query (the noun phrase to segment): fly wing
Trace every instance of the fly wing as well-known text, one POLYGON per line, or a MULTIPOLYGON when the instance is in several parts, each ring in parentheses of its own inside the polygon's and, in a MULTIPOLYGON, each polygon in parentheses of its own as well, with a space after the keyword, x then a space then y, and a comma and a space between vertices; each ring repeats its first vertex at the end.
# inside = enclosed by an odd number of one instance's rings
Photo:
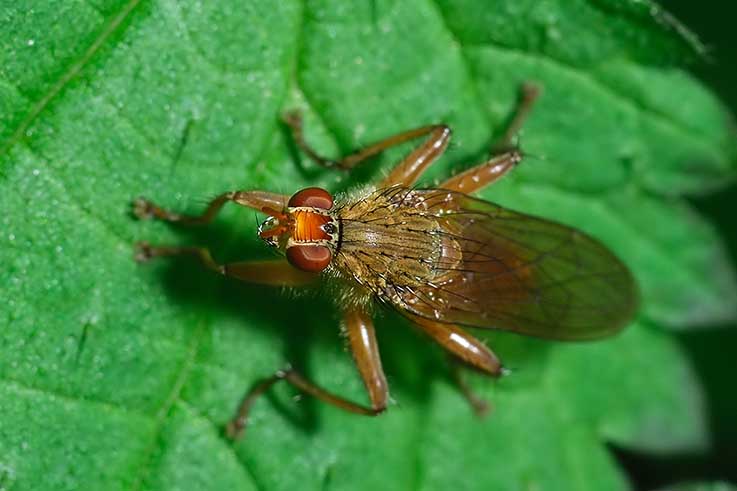
POLYGON ((433 233, 441 235, 442 250, 434 264, 434 280, 407 290, 398 300, 401 308, 424 318, 476 327, 502 329, 538 337, 566 340, 583 340, 606 336, 622 328, 630 321, 638 306, 638 290, 631 273, 617 257, 598 241, 575 229, 561 224, 508 210, 496 205, 460 193, 441 190, 427 190, 423 192, 425 213, 433 214, 441 227, 433 233))

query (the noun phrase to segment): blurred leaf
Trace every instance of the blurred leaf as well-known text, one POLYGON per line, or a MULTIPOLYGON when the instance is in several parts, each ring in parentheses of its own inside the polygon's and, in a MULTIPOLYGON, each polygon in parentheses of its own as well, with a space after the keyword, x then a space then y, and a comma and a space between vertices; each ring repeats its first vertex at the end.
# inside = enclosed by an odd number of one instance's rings
POLYGON ((660 453, 702 448, 706 441, 700 388, 667 328, 689 328, 735 317, 736 279, 715 231, 684 202, 682 194, 704 192, 735 175, 737 147, 726 112, 710 93, 673 64, 700 53, 699 44, 649 1, 475 1, 341 2, 128 2, 96 0, 43 5, 6 2, 0 9, 0 205, 2 211, 0 296, 6 303, 0 314, 0 487, 12 489, 429 489, 626 489, 628 484, 602 443, 607 441, 660 453), (250 384, 291 360, 328 388, 359 401, 366 396, 338 336, 338 315, 326 298, 291 296, 218 278, 185 261, 137 266, 131 259, 134 241, 212 244, 216 258, 248 258, 268 255, 254 237, 253 213, 230 209, 208 230, 177 232, 161 224, 136 224, 128 215, 129 200, 141 193, 176 209, 196 211, 211 194, 239 187, 289 192, 310 184, 336 190, 363 183, 389 167, 405 147, 345 178, 293 158, 278 115, 296 106, 305 110, 308 138, 324 152, 341 153, 409 127, 444 120, 455 129, 455 145, 424 183, 481 161, 512 112, 520 82, 536 80, 546 90, 522 134, 522 146, 531 156, 510 179, 482 194, 505 205, 568 222, 603 239, 631 265, 643 288, 642 319, 614 340, 569 346, 491 332, 487 337, 514 374, 495 385, 473 376, 472 383, 498 406, 492 418, 477 421, 448 379, 442 356, 391 314, 376 319, 395 405, 382 418, 362 419, 309 400, 293 405, 291 389, 282 386, 256 406, 247 438, 233 445, 219 431, 250 384))
POLYGON ((660 491, 734 491, 737 487, 725 482, 716 482, 712 483, 691 483, 674 485, 663 489, 660 491))

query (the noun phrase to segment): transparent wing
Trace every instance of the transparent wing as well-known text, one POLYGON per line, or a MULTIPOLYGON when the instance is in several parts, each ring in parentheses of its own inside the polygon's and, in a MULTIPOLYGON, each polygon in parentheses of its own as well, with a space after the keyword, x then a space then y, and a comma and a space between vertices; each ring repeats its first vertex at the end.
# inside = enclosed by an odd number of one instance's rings
POLYGON ((573 228, 542 219, 510 211, 499 206, 458 193, 441 190, 424 190, 423 194, 426 213, 434 214, 441 228, 433 234, 439 234, 443 245, 439 258, 434 263, 435 281, 405 290, 398 301, 400 307, 416 315, 439 321, 483 328, 496 328, 544 338, 567 340, 582 340, 606 336, 624 327, 632 318, 638 306, 638 291, 632 275, 623 263, 600 242, 573 228))

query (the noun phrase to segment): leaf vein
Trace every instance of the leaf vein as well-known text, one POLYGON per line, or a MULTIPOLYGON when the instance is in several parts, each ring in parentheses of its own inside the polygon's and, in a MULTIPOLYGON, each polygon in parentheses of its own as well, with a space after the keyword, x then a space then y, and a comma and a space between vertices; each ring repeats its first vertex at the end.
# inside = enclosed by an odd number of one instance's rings
POLYGON ((166 399, 156 413, 155 420, 155 427, 141 463, 142 464, 132 487, 133 490, 140 490, 150 471, 151 460, 159 443, 165 427, 169 415, 174 405, 180 400, 181 392, 189 378, 191 374, 197 358, 200 343, 205 333, 209 328, 209 323, 203 321, 193 336, 189 348, 187 356, 178 368, 175 381, 166 399))
POLYGON ((34 103, 29 112, 21 121, 14 132, 0 147, 0 156, 6 154, 12 146, 20 140, 28 128, 45 109, 49 104, 84 68, 109 38, 128 17, 141 0, 130 0, 112 20, 76 62, 74 62, 39 100, 34 103))
POLYGON ((11 387, 17 391, 40 395, 78 405, 93 405, 111 411, 121 413, 127 416, 133 416, 144 419, 154 420, 152 415, 115 403, 93 398, 76 396, 64 393, 57 390, 44 387, 36 387, 9 377, 3 376, 0 381, 6 385, 11 387))
MULTIPOLYGON (((471 43, 462 45, 466 48, 492 49, 517 54, 521 56, 533 58, 556 67, 557 69, 569 72, 587 81, 595 87, 601 90, 620 102, 623 106, 632 108, 642 117, 649 116, 653 122, 659 122, 680 135, 680 137, 698 144, 713 149, 713 144, 695 135, 698 134, 706 139, 706 134, 701 133, 695 128, 690 128, 666 114, 619 90, 615 86, 608 84, 585 70, 554 58, 543 53, 533 53, 497 43, 487 42, 489 43, 471 43)), ((722 156, 721 160, 725 160, 721 154, 717 154, 722 156)))

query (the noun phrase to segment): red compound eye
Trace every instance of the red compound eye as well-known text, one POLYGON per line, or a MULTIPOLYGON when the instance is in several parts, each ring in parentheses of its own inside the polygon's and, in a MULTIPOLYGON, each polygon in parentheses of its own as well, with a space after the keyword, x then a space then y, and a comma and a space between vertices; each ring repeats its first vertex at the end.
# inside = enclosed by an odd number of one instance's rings
POLYGON ((309 272, 320 272, 326 268, 330 263, 332 254, 328 247, 319 245, 294 245, 286 249, 286 255, 288 260, 291 265, 298 269, 309 272))
POLYGON ((300 190, 291 197, 288 203, 288 207, 310 207, 328 210, 333 207, 333 199, 329 192, 323 189, 315 187, 311 187, 300 190))

